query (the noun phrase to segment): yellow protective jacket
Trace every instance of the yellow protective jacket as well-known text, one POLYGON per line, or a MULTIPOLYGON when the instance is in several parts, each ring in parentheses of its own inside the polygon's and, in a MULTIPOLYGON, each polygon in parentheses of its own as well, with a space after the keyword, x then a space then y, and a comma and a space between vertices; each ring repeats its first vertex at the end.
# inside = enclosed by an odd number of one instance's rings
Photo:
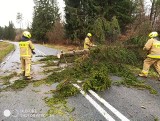
POLYGON ((32 57, 32 50, 34 50, 34 46, 32 42, 29 40, 25 41, 21 41, 19 42, 20 52, 20 57, 32 57))
POLYGON ((86 36, 84 43, 84 49, 89 49, 92 45, 93 47, 93 45, 89 38, 87 37, 86 36))
POLYGON ((155 38, 152 38, 148 40, 143 49, 146 50, 150 51, 149 52, 149 56, 148 54, 147 57, 158 59, 160 59, 160 41, 159 40, 155 38))

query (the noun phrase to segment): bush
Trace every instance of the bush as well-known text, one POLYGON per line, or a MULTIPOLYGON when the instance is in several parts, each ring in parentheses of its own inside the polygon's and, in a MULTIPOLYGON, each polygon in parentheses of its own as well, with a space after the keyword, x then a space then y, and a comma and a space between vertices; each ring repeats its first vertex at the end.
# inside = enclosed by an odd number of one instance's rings
POLYGON ((46 33, 46 35, 50 43, 63 43, 64 41, 64 28, 62 23, 59 22, 61 21, 56 21, 54 25, 50 31, 46 33))

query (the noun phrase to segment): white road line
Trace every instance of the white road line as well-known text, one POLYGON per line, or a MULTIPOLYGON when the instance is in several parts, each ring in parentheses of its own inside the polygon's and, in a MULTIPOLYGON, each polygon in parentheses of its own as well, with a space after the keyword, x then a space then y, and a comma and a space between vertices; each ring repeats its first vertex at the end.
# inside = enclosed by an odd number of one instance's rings
POLYGON ((112 106, 102 98, 101 97, 100 98, 98 94, 91 90, 88 91, 95 97, 109 109, 118 117, 123 121, 131 121, 128 119, 122 114, 112 106))
POLYGON ((87 94, 83 91, 81 89, 77 84, 74 84, 72 85, 79 89, 81 94, 95 107, 105 118, 106 120, 111 121, 115 121, 102 107, 96 102, 87 94))

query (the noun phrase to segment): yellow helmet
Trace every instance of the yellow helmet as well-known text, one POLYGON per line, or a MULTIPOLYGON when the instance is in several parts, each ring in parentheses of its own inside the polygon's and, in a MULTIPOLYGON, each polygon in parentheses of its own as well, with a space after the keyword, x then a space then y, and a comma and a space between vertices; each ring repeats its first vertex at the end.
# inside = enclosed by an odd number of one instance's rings
POLYGON ((93 35, 90 33, 88 33, 87 36, 90 37, 93 35))
POLYGON ((156 32, 151 32, 149 35, 150 38, 153 38, 158 36, 158 33, 156 32))
POLYGON ((23 34, 23 36, 29 38, 30 40, 31 36, 30 32, 26 31, 24 31, 23 34))

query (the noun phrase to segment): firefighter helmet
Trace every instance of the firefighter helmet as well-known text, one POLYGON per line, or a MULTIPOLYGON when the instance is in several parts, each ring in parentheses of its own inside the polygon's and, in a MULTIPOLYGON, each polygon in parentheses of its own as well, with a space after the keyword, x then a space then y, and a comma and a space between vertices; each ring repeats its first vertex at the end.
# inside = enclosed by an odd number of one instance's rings
POLYGON ((90 33, 88 33, 87 36, 90 37, 93 35, 90 33))
POLYGON ((26 31, 24 31, 23 34, 23 36, 29 38, 30 40, 31 36, 30 32, 26 31))
POLYGON ((153 38, 158 36, 158 33, 156 32, 151 32, 149 35, 150 38, 153 38))

